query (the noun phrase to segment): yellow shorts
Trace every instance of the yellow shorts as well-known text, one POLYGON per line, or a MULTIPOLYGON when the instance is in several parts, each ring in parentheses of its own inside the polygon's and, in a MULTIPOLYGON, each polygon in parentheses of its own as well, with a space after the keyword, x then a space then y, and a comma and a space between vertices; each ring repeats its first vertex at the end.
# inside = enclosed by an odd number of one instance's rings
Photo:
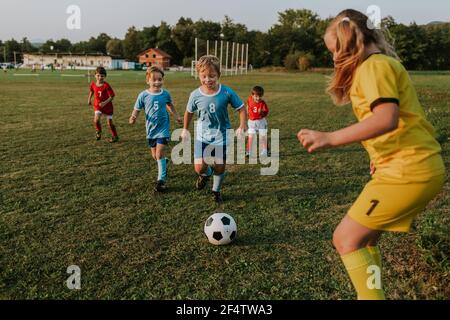
POLYGON ((445 175, 441 175, 430 178, 428 181, 423 182, 403 183, 399 182, 397 183, 380 179, 373 179, 367 184, 358 198, 348 212, 348 215, 354 220, 362 225, 374 230, 408 232, 413 220, 441 190, 445 180, 445 175))

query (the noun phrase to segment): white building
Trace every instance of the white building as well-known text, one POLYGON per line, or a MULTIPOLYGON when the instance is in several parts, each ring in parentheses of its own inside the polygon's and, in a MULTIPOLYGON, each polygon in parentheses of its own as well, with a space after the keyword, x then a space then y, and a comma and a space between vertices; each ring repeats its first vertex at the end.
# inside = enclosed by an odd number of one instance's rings
POLYGON ((100 66, 104 67, 107 69, 112 69, 112 57, 104 55, 87 54, 83 55, 79 54, 63 54, 59 53, 51 54, 29 53, 25 53, 23 56, 23 63, 25 67, 31 68, 34 66, 45 66, 52 65, 56 68, 60 68, 61 66, 65 68, 86 69, 94 69, 100 66))

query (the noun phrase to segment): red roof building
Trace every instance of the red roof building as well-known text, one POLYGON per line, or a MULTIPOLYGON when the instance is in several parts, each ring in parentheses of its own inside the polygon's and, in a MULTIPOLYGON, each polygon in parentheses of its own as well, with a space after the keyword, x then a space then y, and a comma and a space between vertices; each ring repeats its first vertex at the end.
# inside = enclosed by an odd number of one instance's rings
POLYGON ((138 58, 139 63, 147 65, 149 67, 153 66, 157 66, 163 69, 164 70, 169 68, 170 66, 170 62, 171 56, 162 50, 157 48, 150 48, 141 53, 137 56, 138 58))

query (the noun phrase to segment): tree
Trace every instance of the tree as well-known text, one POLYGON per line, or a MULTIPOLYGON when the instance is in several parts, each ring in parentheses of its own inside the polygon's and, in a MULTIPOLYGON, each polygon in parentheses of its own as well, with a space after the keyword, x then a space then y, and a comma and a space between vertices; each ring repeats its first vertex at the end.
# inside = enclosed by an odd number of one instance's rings
POLYGON ((238 24, 234 23, 232 19, 228 16, 226 15, 223 21, 221 26, 222 28, 221 34, 223 35, 223 40, 227 41, 231 41, 240 43, 244 43, 248 42, 248 31, 246 26, 242 24, 238 24))
POLYGON ((155 26, 150 26, 152 27, 144 27, 142 31, 139 32, 140 46, 142 51, 146 49, 156 47, 157 39, 157 38, 159 27, 155 26))
POLYGON ((106 45, 106 53, 109 55, 120 57, 123 57, 123 45, 121 40, 117 39, 112 39, 108 41, 106 45))
POLYGON ((172 56, 172 63, 178 64, 182 64, 183 55, 178 49, 175 43, 172 39, 172 32, 170 27, 167 23, 162 21, 159 27, 157 35, 157 41, 156 46, 166 52, 172 56))
POLYGON ((194 23, 194 36, 200 39, 207 40, 220 40, 221 30, 222 29, 220 23, 218 23, 210 21, 206 21, 202 19, 200 19, 200 20, 194 23))
POLYGON ((181 17, 178 21, 176 25, 172 29, 172 39, 177 47, 178 51, 183 54, 183 58, 190 57, 194 55, 195 38, 194 33, 194 25, 193 21, 189 18, 185 19, 186 18, 181 17))
POLYGON ((36 47, 33 46, 29 40, 25 37, 24 37, 21 42, 20 44, 21 48, 21 52, 24 53, 31 53, 36 52, 38 51, 36 47))
MULTIPOLYGON (((4 45, 6 52, 6 62, 14 62, 14 52, 19 53, 21 52, 21 47, 20 43, 13 39, 12 39, 5 42, 4 45)), ((20 62, 17 60, 18 56, 16 54, 16 62, 20 62)))
POLYGON ((134 26, 130 28, 129 28, 127 34, 126 32, 125 38, 123 42, 123 50, 125 59, 127 59, 131 61, 136 61, 137 59, 137 55, 143 50, 140 46, 140 40, 139 33, 134 26))
POLYGON ((91 37, 87 44, 87 50, 91 52, 92 53, 101 53, 106 54, 107 52, 106 46, 109 40, 110 42, 111 38, 111 37, 105 33, 101 33, 97 38, 91 37))

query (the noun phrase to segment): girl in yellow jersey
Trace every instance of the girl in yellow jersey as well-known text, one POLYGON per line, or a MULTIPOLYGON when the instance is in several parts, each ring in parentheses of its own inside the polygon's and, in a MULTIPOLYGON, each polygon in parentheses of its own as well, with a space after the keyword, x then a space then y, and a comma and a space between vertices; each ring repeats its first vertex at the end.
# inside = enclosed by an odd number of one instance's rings
POLYGON ((335 66, 335 73, 329 84, 328 91, 337 105, 343 105, 351 101, 358 123, 334 132, 322 132, 304 129, 298 133, 298 137, 303 146, 310 152, 323 148, 340 146, 361 141, 370 156, 372 178, 334 232, 333 237, 334 246, 340 255, 357 293, 358 299, 385 299, 384 293, 381 283, 381 257, 377 243, 383 231, 408 232, 414 218, 440 191, 443 185, 445 169, 440 153, 442 149, 434 137, 433 127, 426 119, 409 76, 380 30, 372 28, 367 16, 355 10, 344 10, 330 23, 324 38, 326 46, 332 53, 335 66))

